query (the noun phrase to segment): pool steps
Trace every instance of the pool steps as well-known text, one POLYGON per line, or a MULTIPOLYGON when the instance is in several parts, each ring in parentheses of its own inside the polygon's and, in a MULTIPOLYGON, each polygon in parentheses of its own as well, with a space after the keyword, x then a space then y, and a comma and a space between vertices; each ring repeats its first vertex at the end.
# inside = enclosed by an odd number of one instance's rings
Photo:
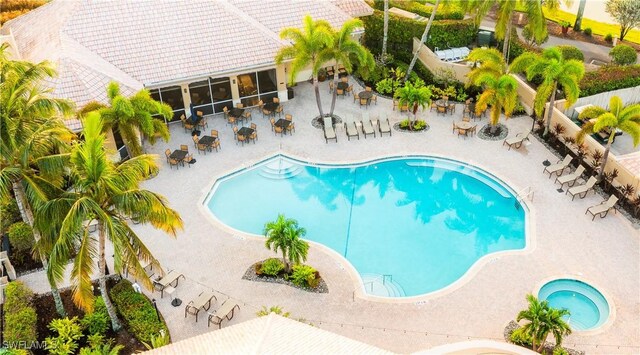
POLYGON ((390 278, 386 277, 386 275, 367 273, 363 273, 365 274, 361 274, 366 293, 372 295, 384 297, 405 297, 406 295, 404 290, 400 284, 390 278))
POLYGON ((288 179, 293 177, 297 175, 303 171, 303 168, 299 165, 295 164, 282 160, 277 160, 262 166, 259 172, 260 176, 270 179, 279 180, 288 179))

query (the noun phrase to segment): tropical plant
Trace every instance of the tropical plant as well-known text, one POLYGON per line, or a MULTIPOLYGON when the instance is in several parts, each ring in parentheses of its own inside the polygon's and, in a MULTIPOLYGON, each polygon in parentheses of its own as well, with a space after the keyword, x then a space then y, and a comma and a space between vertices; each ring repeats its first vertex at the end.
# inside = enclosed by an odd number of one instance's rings
POLYGON ((468 80, 466 84, 467 87, 474 84, 480 76, 487 74, 497 78, 507 73, 507 66, 505 61, 500 52, 493 48, 476 48, 469 53, 467 61, 476 63, 467 75, 468 80))
POLYGON ((564 59, 561 51, 553 47, 545 49, 541 55, 531 52, 527 52, 515 59, 510 67, 511 72, 526 72, 527 79, 530 80, 537 76, 541 76, 544 80, 538 87, 534 102, 534 110, 538 116, 542 116, 548 99, 549 101, 544 136, 548 134, 551 122, 558 87, 561 87, 564 93, 567 105, 573 105, 578 98, 580 93, 580 89, 578 84, 584 75, 584 65, 581 61, 564 59))
POLYGON ((406 82, 404 87, 397 90, 394 97, 398 100, 399 106, 409 106, 411 111, 413 114, 413 120, 409 122, 409 129, 413 131, 415 121, 417 121, 417 112, 419 108, 425 109, 424 108, 431 104, 431 96, 432 94, 428 87, 423 86, 419 87, 414 86, 411 82, 406 82))
POLYGON ((571 334, 570 326, 561 317, 569 315, 569 311, 565 309, 560 310, 551 308, 546 300, 541 302, 534 295, 528 294, 526 298, 528 302, 528 308, 519 312, 517 316, 517 321, 525 320, 530 321, 522 327, 523 335, 531 338, 532 348, 534 350, 540 352, 544 346, 544 343, 549 333, 553 334, 556 341, 556 345, 560 346, 565 335, 571 334))
POLYGON ((316 102, 321 117, 324 117, 320 96, 318 81, 318 72, 323 64, 321 57, 322 52, 333 45, 334 36, 332 32, 331 26, 327 21, 321 20, 314 21, 310 15, 306 15, 303 20, 303 29, 293 28, 285 28, 280 33, 280 37, 284 40, 290 41, 292 45, 281 48, 275 56, 275 62, 280 65, 286 60, 292 59, 289 71, 290 79, 290 84, 293 84, 299 72, 307 67, 311 66, 312 80, 316 98, 316 102))
POLYGON ((623 44, 619 44, 610 50, 609 54, 611 57, 613 62, 618 65, 628 65, 635 64, 637 60, 637 55, 636 50, 632 47, 628 45, 623 44))
MULTIPOLYGON (((34 211, 57 190, 63 182, 63 172, 67 157, 65 153, 68 144, 74 136, 64 125, 59 116, 72 114, 72 106, 68 101, 48 97, 51 91, 42 87, 42 81, 52 78, 56 73, 49 62, 34 63, 9 60, 7 56, 8 45, 4 44, 0 46, 0 120, 0 200, 10 199, 12 191, 24 222, 33 228, 34 224, 34 211)), ((65 313, 63 305, 55 284, 49 280, 57 311, 62 317, 65 313)), ((37 254, 45 267, 47 266, 47 248, 36 248, 37 254)), ((35 227, 34 236, 36 244, 40 241, 40 231, 35 227)))
POLYGON ((284 268, 285 266, 283 262, 276 258, 272 258, 265 260, 261 265, 260 271, 263 274, 271 276, 275 276, 279 274, 284 268))
MULTIPOLYGON (((327 62, 331 60, 335 60, 337 66, 342 65, 348 73, 352 72, 354 64, 358 65, 360 73, 365 74, 375 69, 375 61, 372 54, 362 45, 357 41, 352 39, 351 34, 358 28, 362 28, 363 24, 361 20, 357 19, 350 19, 343 24, 342 28, 338 31, 332 31, 334 37, 331 45, 321 52, 320 59, 321 62, 327 62)), ((331 106, 329 115, 333 116, 337 95, 337 91, 333 90, 331 106)), ((339 75, 334 75, 334 87, 337 87, 339 75)))
POLYGON ((142 342, 145 347, 149 350, 156 349, 169 344, 170 343, 170 339, 169 334, 161 330, 160 334, 156 336, 152 335, 149 342, 142 342))
POLYGON ((70 318, 55 319, 51 321, 48 327, 52 332, 57 334, 57 336, 51 336, 46 338, 46 348, 50 354, 62 355, 73 354, 79 345, 78 342, 83 335, 80 323, 77 317, 70 318))
POLYGON ((622 41, 632 28, 640 26, 640 0, 608 0, 606 4, 606 10, 620 25, 620 40, 622 41))
POLYGON ((159 334, 169 334, 167 326, 150 299, 149 299, 142 293, 136 291, 130 281, 126 279, 121 279, 110 291, 109 293, 118 312, 124 320, 127 327, 127 331, 140 341, 150 343, 151 339, 159 334))
POLYGON ((29 250, 33 247, 34 243, 33 230, 27 223, 23 222, 17 222, 10 226, 7 233, 11 246, 20 251, 25 251, 29 250))
POLYGON ((8 283, 4 291, 5 295, 4 310, 4 338, 5 344, 9 344, 9 347, 16 347, 25 342, 29 344, 37 338, 37 316, 36 311, 32 304, 34 293, 21 281, 13 281, 8 283))
POLYGON ((113 339, 105 340, 103 335, 98 334, 95 334, 87 336, 87 341, 90 346, 81 348, 79 354, 82 355, 118 355, 124 346, 119 344, 115 345, 113 339))
POLYGON ((159 266, 158 262, 128 224, 129 219, 136 223, 148 223, 172 236, 182 227, 182 221, 177 212, 168 207, 168 202, 163 196, 139 187, 140 183, 159 170, 154 156, 143 154, 121 163, 115 163, 108 157, 104 147, 103 119, 98 113, 92 112, 83 120, 84 130, 84 141, 74 145, 71 151, 69 170, 71 189, 43 204, 36 217, 36 225, 44 231, 53 243, 47 274, 58 283, 64 278, 67 260, 76 252, 70 280, 74 286, 73 299, 78 306, 88 312, 93 311, 95 299, 91 282, 95 260, 98 265, 100 291, 112 323, 112 329, 117 332, 121 326, 107 290, 106 281, 106 243, 108 238, 114 249, 114 272, 121 273, 126 269, 145 286, 151 288, 151 282, 140 263, 144 261, 159 266), (90 235, 86 221, 97 220, 97 237, 90 235))
POLYGON ((316 270, 312 267, 307 265, 294 265, 292 275, 291 273, 290 279, 295 285, 304 287, 305 286, 311 286, 314 282, 316 274, 316 270))
POLYGON ((81 321, 81 323, 84 329, 87 330, 90 335, 104 335, 109 327, 109 317, 105 302, 104 301, 101 296, 98 296, 95 302, 93 312, 85 314, 81 321))
POLYGON ((586 135, 589 135, 603 131, 607 131, 609 135, 597 177, 598 181, 601 181, 607 161, 611 146, 615 137, 616 130, 620 130, 632 136, 634 147, 640 143, 640 104, 629 105, 625 107, 619 96, 612 96, 610 100, 608 110, 598 106, 591 106, 582 111, 578 117, 582 120, 589 119, 581 128, 576 137, 577 142, 582 143, 586 135))
POLYGON ((306 260, 309 246, 307 242, 301 239, 306 234, 306 230, 298 226, 298 222, 294 219, 287 219, 283 214, 279 214, 276 220, 265 224, 264 234, 267 238, 264 245, 270 250, 278 251, 282 252, 284 266, 287 274, 290 270, 291 263, 297 264, 306 260))
POLYGON ((139 91, 131 97, 126 97, 121 93, 120 86, 117 82, 110 82, 107 87, 107 97, 109 102, 109 106, 100 105, 99 112, 103 119, 103 130, 106 134, 110 129, 119 132, 131 156, 139 156, 143 151, 139 134, 142 134, 149 139, 150 144, 154 144, 158 135, 168 142, 170 135, 169 130, 163 120, 153 118, 157 115, 169 120, 173 115, 172 109, 169 105, 156 101, 152 99, 148 90, 144 89, 139 91))
POLYGON ((421 37, 420 43, 417 48, 410 63, 404 78, 405 83, 409 78, 411 73, 415 65, 421 49, 424 44, 427 40, 429 31, 431 27, 437 11, 438 5, 439 7, 440 0, 436 0, 435 2, 430 16, 424 31, 421 37))
POLYGON ((503 111, 507 119, 510 118, 518 103, 517 84, 516 80, 510 74, 504 74, 498 77, 495 76, 495 73, 487 72, 476 77, 473 83, 475 85, 481 86, 483 90, 476 103, 476 114, 479 115, 487 109, 489 105, 491 106, 490 115, 490 130, 491 134, 496 134, 501 114, 503 111))
POLYGON ((259 317, 261 317, 266 316, 272 313, 288 318, 291 314, 288 312, 284 312, 282 308, 282 307, 275 305, 277 306, 272 306, 268 308, 266 306, 262 306, 262 309, 255 314, 259 317))

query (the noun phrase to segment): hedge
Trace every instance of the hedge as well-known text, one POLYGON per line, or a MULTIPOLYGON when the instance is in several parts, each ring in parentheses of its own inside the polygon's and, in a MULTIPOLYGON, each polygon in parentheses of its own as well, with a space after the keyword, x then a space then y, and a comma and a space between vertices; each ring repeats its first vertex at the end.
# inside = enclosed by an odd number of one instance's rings
MULTIPOLYGON (((428 47, 432 49, 436 47, 443 48, 467 46, 475 40, 477 33, 477 29, 471 19, 467 20, 448 20, 434 21, 430 30, 428 39, 426 43, 428 47)), ((388 27, 388 51, 393 54, 395 58, 404 62, 410 62, 412 58, 413 38, 421 38, 426 25, 426 23, 390 15, 388 27)), ((382 46, 384 16, 382 11, 374 10, 374 14, 370 16, 362 17, 365 29, 365 44, 373 54, 379 54, 382 46)))
POLYGON ((577 60, 581 62, 584 62, 584 55, 582 51, 578 48, 574 46, 570 45, 560 45, 555 47, 561 51, 562 55, 565 60, 569 60, 573 59, 577 60))
POLYGON ((33 247, 35 242, 32 228, 28 224, 24 222, 18 222, 13 224, 9 227, 7 232, 10 244, 14 248, 19 251, 29 250, 33 247))
POLYGON ((580 93, 580 97, 584 97, 593 95, 604 92, 632 87, 640 85, 640 65, 620 66, 604 66, 595 71, 586 72, 579 84, 581 92, 580 93))
POLYGON ((11 347, 20 346, 21 341, 23 347, 26 342, 27 345, 37 341, 37 315, 34 307, 32 306, 33 292, 20 281, 12 281, 7 285, 5 290, 4 319, 5 324, 4 329, 4 340, 11 347))
POLYGON ((128 331, 140 341, 150 343, 152 337, 158 337, 163 330, 165 334, 169 334, 168 329, 162 318, 157 315, 154 307, 150 300, 144 295, 135 291, 128 280, 123 279, 111 289, 110 294, 112 300, 121 318, 123 319, 128 331))
MULTIPOLYGON (((433 6, 423 4, 417 1, 412 1, 401 0, 397 1, 389 1, 389 8, 393 8, 393 7, 405 10, 427 18, 431 16, 433 6)), ((454 9, 443 10, 443 6, 440 6, 433 20, 462 20, 464 17, 464 13, 460 10, 458 8, 454 9)), ((374 9, 384 11, 384 0, 374 0, 374 9)))

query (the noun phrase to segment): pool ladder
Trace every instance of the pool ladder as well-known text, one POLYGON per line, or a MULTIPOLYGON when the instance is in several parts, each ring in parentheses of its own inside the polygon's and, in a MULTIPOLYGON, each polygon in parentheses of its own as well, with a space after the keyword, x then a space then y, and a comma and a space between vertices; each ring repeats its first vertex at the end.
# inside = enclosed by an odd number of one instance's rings
POLYGON ((517 195, 517 200, 520 201, 527 199, 528 200, 532 202, 533 202, 534 192, 532 186, 530 186, 526 188, 521 190, 517 195))

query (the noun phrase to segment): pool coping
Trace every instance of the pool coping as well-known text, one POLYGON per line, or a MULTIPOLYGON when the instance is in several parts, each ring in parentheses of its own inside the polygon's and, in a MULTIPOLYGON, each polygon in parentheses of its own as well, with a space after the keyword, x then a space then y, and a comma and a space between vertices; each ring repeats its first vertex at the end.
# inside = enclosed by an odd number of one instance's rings
POLYGON ((586 278, 585 279, 581 273, 577 273, 573 274, 564 274, 548 277, 539 282, 534 289, 532 294, 537 298, 539 293, 543 286, 550 282, 555 280, 566 279, 580 281, 590 286, 600 293, 604 297, 608 304, 609 308, 609 317, 603 324, 593 329, 585 330, 572 329, 573 334, 581 336, 591 336, 603 333, 609 329, 615 321, 616 315, 616 307, 610 294, 606 290, 596 283, 586 278))
POLYGON ((243 170, 251 168, 277 156, 282 156, 312 165, 362 165, 385 159, 415 157, 427 158, 431 157, 456 161, 476 168, 505 185, 514 194, 525 210, 525 247, 518 250, 507 250, 490 253, 483 256, 473 263, 462 276, 452 283, 438 290, 414 296, 400 297, 386 297, 371 295, 366 292, 364 283, 360 275, 352 264, 344 257, 336 251, 318 242, 305 239, 310 244, 325 252, 326 255, 331 255, 339 268, 348 272, 355 286, 353 296, 365 300, 384 303, 399 304, 407 304, 411 303, 420 304, 453 292, 466 284, 475 277, 484 266, 497 261, 502 257, 506 257, 530 254, 536 249, 534 220, 535 216, 533 205, 525 198, 520 198, 518 191, 523 191, 525 187, 518 189, 507 179, 486 169, 482 164, 478 164, 470 160, 444 156, 440 154, 408 152, 397 152, 393 154, 376 155, 362 160, 334 161, 327 161, 298 155, 281 149, 277 151, 249 161, 241 162, 234 168, 213 176, 210 183, 205 186, 200 197, 197 202, 198 209, 211 223, 234 236, 238 236, 242 239, 250 238, 257 241, 264 241, 264 236, 244 232, 231 227, 216 218, 212 212, 206 207, 205 203, 213 193, 213 188, 218 181, 229 177, 243 170))

